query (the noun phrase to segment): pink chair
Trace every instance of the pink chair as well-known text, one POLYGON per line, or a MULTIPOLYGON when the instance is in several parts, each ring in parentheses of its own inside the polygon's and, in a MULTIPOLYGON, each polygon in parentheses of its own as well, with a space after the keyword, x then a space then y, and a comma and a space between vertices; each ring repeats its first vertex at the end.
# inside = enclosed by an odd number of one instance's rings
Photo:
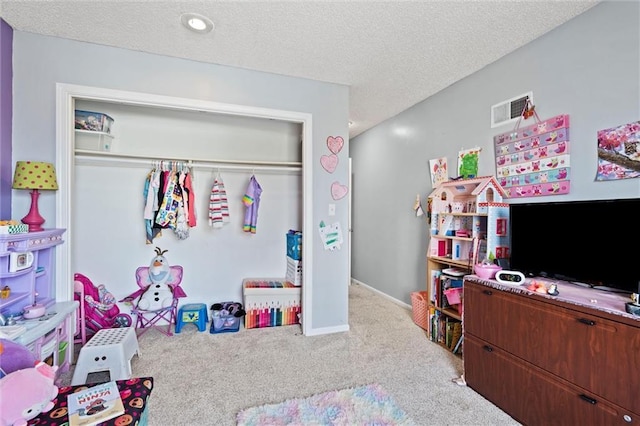
POLYGON ((131 313, 136 315, 136 323, 135 327, 138 336, 144 334, 150 327, 154 326, 161 320, 168 322, 166 330, 162 327, 158 326, 158 330, 169 336, 173 335, 172 330, 173 326, 176 322, 177 314, 178 299, 186 296, 186 294, 180 286, 183 275, 183 266, 175 265, 170 267, 169 277, 166 283, 169 286, 172 296, 170 305, 151 309, 142 309, 140 302, 147 291, 157 291, 153 288, 158 285, 153 283, 150 278, 148 266, 138 267, 135 274, 137 283, 140 289, 121 300, 134 304, 131 313))

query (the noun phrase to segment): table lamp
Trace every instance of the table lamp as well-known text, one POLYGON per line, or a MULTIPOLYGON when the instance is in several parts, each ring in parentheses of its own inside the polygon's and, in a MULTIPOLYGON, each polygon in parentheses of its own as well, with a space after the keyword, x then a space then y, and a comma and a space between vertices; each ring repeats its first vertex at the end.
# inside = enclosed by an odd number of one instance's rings
POLYGON ((31 205, 29 213, 22 219, 23 223, 28 225, 29 232, 40 231, 44 229, 42 225, 46 220, 39 214, 38 207, 39 190, 57 190, 58 186, 56 178, 55 168, 53 164, 44 162, 24 161, 17 161, 16 164, 12 189, 31 189, 31 205))

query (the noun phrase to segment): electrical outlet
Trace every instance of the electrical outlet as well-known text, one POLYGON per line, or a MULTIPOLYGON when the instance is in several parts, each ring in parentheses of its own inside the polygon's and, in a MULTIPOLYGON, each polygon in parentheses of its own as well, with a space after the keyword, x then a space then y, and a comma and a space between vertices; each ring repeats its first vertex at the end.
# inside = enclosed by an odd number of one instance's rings
POLYGON ((328 213, 329 216, 335 216, 335 204, 329 204, 329 208, 328 213))

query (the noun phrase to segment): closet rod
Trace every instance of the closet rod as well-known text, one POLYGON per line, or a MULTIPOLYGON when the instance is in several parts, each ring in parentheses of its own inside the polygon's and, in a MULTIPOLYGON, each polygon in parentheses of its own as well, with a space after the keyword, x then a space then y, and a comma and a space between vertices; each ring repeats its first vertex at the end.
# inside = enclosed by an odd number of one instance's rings
POLYGON ((175 161, 187 163, 188 166, 194 168, 217 168, 222 169, 276 171, 288 170, 293 171, 302 171, 301 162, 283 162, 228 160, 205 159, 195 161, 189 158, 149 156, 141 156, 130 154, 124 154, 105 152, 98 152, 86 150, 75 150, 75 156, 76 160, 122 163, 152 166, 154 161, 175 161))

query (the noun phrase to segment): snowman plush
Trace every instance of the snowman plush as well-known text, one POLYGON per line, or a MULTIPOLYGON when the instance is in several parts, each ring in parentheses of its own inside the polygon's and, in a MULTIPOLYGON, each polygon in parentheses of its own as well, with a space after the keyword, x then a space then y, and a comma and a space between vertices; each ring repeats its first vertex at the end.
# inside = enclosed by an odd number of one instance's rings
POLYGON ((137 305, 139 309, 152 311, 164 308, 170 306, 173 301, 173 289, 168 283, 170 276, 170 267, 168 261, 164 255, 169 250, 162 250, 156 246, 156 256, 153 257, 149 267, 149 278, 151 282, 140 297, 137 305))

